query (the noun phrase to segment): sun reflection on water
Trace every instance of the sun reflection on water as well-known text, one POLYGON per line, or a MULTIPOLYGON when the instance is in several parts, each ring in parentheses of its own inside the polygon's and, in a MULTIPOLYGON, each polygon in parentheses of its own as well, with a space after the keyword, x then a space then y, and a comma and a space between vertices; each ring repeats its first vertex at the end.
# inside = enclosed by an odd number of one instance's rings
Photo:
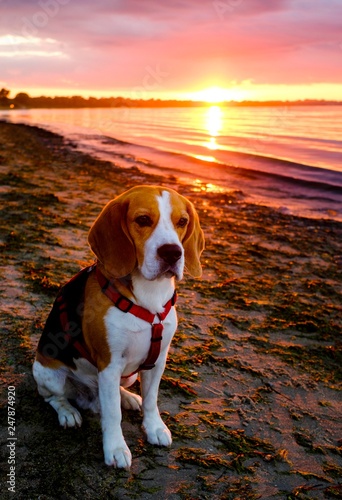
POLYGON ((215 105, 216 106, 210 106, 205 117, 205 125, 209 135, 210 135, 209 142, 204 142, 204 146, 211 150, 215 150, 218 148, 217 139, 216 139, 220 132, 222 128, 222 111, 220 107, 215 105))
POLYGON ((196 179, 193 183, 194 189, 193 187, 193 191, 197 192, 216 193, 222 193, 226 191, 225 189, 217 185, 210 183, 206 183, 200 180, 201 179, 196 179))
POLYGON ((199 154, 195 155, 194 156, 194 157, 200 160, 208 162, 215 162, 215 158, 213 156, 201 155, 197 155, 199 154))

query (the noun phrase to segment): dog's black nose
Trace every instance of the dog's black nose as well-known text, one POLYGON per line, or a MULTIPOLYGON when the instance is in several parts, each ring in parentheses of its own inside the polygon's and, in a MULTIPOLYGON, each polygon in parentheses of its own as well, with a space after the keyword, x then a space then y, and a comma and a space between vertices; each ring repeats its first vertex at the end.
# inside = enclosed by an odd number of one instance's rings
POLYGON ((174 244, 165 244, 158 248, 157 252, 160 258, 165 262, 170 265, 174 264, 181 258, 182 254, 182 250, 178 245, 174 244))

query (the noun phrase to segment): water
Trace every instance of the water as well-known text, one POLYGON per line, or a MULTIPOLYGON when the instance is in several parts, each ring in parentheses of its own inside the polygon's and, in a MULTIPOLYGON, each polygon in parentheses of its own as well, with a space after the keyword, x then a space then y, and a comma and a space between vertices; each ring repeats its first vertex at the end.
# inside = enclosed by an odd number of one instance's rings
POLYGON ((102 158, 109 159, 124 167, 135 165, 144 170, 180 177, 192 182, 204 182, 217 189, 242 189, 254 202, 267 203, 292 212, 312 216, 340 218, 342 195, 342 106, 239 107, 208 106, 193 108, 122 108, 13 110, 0 113, 0 117, 11 121, 39 125, 62 134, 77 143, 78 147, 102 158))

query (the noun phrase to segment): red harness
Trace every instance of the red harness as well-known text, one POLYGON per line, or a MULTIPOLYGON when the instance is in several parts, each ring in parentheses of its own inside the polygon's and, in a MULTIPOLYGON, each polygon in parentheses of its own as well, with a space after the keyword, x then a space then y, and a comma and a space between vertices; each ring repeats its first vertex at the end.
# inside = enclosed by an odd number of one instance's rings
POLYGON ((135 304, 117 291, 112 282, 103 275, 96 265, 96 276, 103 293, 108 297, 119 310, 125 313, 129 313, 151 324, 152 330, 151 343, 148 355, 145 361, 134 372, 127 376, 123 376, 122 378, 128 378, 141 370, 150 370, 154 367, 160 353, 163 328, 164 330, 163 321, 167 316, 171 309, 171 307, 175 305, 177 298, 176 290, 171 299, 165 304, 163 313, 152 314, 149 310, 135 304), (159 320, 159 323, 154 323, 156 316, 159 320))

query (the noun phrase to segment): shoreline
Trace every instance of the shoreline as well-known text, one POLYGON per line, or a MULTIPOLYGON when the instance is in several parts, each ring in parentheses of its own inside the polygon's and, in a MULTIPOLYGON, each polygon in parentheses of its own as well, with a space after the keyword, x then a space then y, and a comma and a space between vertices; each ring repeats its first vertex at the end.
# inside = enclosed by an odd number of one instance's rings
MULTIPOLYGON (((196 186, 196 184, 207 185, 210 192, 222 192, 229 193, 237 190, 242 193, 247 203, 266 206, 284 213, 315 219, 331 219, 342 222, 342 185, 326 182, 322 182, 317 179, 303 179, 292 176, 285 176, 269 171, 260 170, 253 168, 208 161, 185 154, 159 150, 149 147, 136 145, 105 136, 99 136, 99 145, 92 144, 90 148, 86 142, 80 143, 75 138, 71 139, 78 151, 87 153, 101 160, 111 161, 124 168, 135 166, 144 173, 157 175, 167 178, 171 176, 177 178, 180 183, 196 186), (103 149, 104 146, 112 143, 112 149, 108 150, 103 149), (198 173, 194 173, 197 164, 199 168, 198 173), (145 160, 146 150, 148 159, 145 160), (177 166, 181 163, 182 167, 177 166)), ((289 165, 293 168, 300 167, 323 174, 326 170, 268 157, 235 152, 231 154, 232 159, 248 157, 250 165, 256 164, 283 165, 289 165)), ((339 172, 330 171, 330 177, 338 176, 339 172)))
MULTIPOLYGON (((210 156, 202 157, 195 154, 199 146, 189 146, 185 141, 181 151, 163 149, 163 143, 157 138, 153 143, 145 138, 140 145, 120 138, 111 137, 112 128, 106 129, 106 124, 110 123, 111 117, 102 117, 103 125, 90 122, 84 128, 66 123, 60 125, 56 122, 37 124, 75 144, 78 150, 107 161, 111 161, 124 168, 134 166, 145 172, 164 176, 175 175, 181 183, 190 184, 200 180, 203 184, 209 184, 218 190, 224 190, 229 193, 232 189, 242 191, 247 202, 271 207, 286 213, 311 218, 332 219, 342 221, 342 173, 335 169, 320 168, 264 155, 266 144, 260 154, 219 150, 213 151, 216 161, 209 161, 210 156)), ((204 154, 210 154, 210 149, 201 146, 204 154)), ((29 124, 30 120, 23 117, 24 123, 29 124)), ((258 145, 261 139, 256 139, 258 145)))
POLYGON ((137 167, 142 172, 164 177, 176 176, 179 182, 185 184, 207 184, 212 191, 222 192, 241 191, 247 203, 267 206, 285 213, 306 217, 342 221, 342 186, 333 184, 339 181, 339 172, 325 170, 268 157, 235 152, 227 152, 227 158, 231 158, 231 164, 207 161, 184 153, 177 153, 122 141, 106 135, 87 135, 53 125, 44 128, 62 137, 79 151, 95 157, 99 160, 109 161, 123 168, 137 167), (282 168, 291 169, 291 174, 286 176, 276 173, 276 170, 282 168), (325 174, 331 177, 331 184, 318 179, 325 174), (306 170, 306 178, 295 178, 306 170), (242 168, 241 161, 245 163, 242 168))
MULTIPOLYGON (((63 137, 37 127, 8 124, 0 122, 0 163, 2 208, 0 221, 1 279, 0 381, 1 395, 0 422, 7 422, 7 387, 15 387, 17 445, 15 451, 16 491, 18 499, 38 497, 99 498, 104 497, 184 500, 188 498, 233 498, 237 494, 248 500, 296 497, 306 491, 313 491, 316 499, 334 498, 341 492, 339 478, 342 470, 341 431, 342 296, 341 255, 342 224, 333 220, 309 219, 286 214, 268 207, 247 203, 241 191, 211 192, 203 185, 186 185, 175 178, 146 174, 135 167, 124 169, 75 150, 63 137), (172 431, 174 440, 170 450, 147 445, 140 430, 142 419, 136 412, 123 411, 123 431, 133 455, 132 472, 117 471, 104 466, 99 418, 89 412, 83 412, 84 422, 80 429, 60 430, 54 413, 38 395, 31 374, 31 365, 44 322, 60 286, 93 259, 87 244, 87 231, 102 208, 110 199, 134 185, 146 183, 166 185, 189 197, 196 206, 206 238, 202 279, 196 280, 186 277, 179 285, 178 317, 179 327, 172 344, 160 391, 160 406, 163 418, 172 431)), ((4 424, 0 434, 0 442, 6 451, 7 429, 4 424)), ((9 474, 7 455, 1 464, 9 474)))

